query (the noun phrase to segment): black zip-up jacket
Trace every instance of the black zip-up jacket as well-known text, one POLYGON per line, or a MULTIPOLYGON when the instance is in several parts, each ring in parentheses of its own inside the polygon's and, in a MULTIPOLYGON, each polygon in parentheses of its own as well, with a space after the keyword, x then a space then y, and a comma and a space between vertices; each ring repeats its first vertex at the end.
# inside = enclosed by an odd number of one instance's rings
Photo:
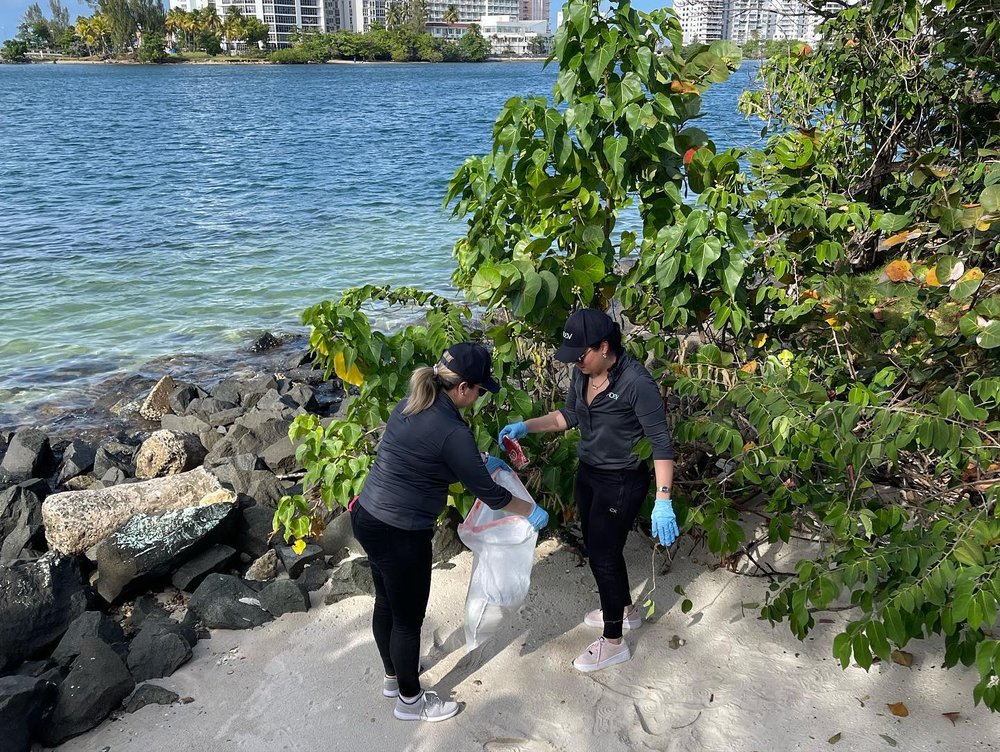
POLYGON ((446 506, 449 485, 458 481, 490 507, 498 510, 509 503, 512 497, 511 492, 496 484, 486 470, 471 429, 446 393, 439 392, 434 403, 422 412, 407 416, 402 413, 408 399, 402 400, 392 412, 377 450, 376 458, 357 501, 372 515, 388 525, 408 530, 430 529, 446 506))
POLYGON ((626 353, 622 354, 608 373, 609 382, 607 388, 595 397, 590 406, 586 404, 585 394, 590 386, 590 379, 575 367, 565 405, 561 410, 569 428, 579 426, 581 434, 576 453, 581 461, 596 468, 612 470, 638 468, 641 462, 634 452, 635 445, 645 436, 652 443, 652 459, 657 460, 674 460, 675 456, 662 397, 654 381, 644 366, 626 353))

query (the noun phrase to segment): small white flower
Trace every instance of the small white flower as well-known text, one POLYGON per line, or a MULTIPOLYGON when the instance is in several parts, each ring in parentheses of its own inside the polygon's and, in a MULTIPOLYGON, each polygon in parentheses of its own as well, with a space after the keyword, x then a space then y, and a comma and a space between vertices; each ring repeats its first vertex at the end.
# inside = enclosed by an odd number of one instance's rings
POLYGON ((994 674, 989 678, 987 688, 994 688, 1000 685, 1000 675, 994 674))

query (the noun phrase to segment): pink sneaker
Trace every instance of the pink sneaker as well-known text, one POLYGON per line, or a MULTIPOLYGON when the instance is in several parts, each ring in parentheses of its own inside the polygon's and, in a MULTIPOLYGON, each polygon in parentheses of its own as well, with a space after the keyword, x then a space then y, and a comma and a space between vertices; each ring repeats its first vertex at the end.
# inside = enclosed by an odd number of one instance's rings
MULTIPOLYGON (((642 626, 642 617, 638 606, 626 607, 623 616, 623 630, 632 630, 637 629, 642 626)), ((584 624, 591 627, 600 628, 604 628, 604 621, 602 609, 597 609, 586 614, 584 620, 584 624)))
POLYGON ((573 664, 575 668, 583 672, 590 672, 628 661, 631 657, 629 648, 624 639, 618 644, 611 643, 602 636, 595 641, 579 656, 575 660, 573 664))

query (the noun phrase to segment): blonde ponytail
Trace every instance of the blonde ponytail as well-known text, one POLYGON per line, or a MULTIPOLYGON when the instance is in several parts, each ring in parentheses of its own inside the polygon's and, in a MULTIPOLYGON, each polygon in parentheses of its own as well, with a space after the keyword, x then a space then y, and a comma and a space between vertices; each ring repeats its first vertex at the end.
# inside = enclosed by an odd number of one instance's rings
POLYGON ((409 383, 408 401, 402 412, 406 416, 414 415, 428 409, 434 402, 440 389, 450 389, 462 382, 462 377, 445 366, 439 363, 432 367, 428 366, 418 367, 412 372, 409 383))

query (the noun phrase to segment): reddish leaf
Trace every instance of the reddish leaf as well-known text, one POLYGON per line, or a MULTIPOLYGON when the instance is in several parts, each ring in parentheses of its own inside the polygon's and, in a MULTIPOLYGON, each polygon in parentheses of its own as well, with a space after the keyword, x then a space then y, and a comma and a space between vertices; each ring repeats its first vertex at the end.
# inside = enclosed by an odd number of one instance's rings
POLYGON ((909 713, 908 709, 904 703, 899 702, 897 703, 887 704, 888 707, 893 715, 900 717, 907 717, 909 713))

